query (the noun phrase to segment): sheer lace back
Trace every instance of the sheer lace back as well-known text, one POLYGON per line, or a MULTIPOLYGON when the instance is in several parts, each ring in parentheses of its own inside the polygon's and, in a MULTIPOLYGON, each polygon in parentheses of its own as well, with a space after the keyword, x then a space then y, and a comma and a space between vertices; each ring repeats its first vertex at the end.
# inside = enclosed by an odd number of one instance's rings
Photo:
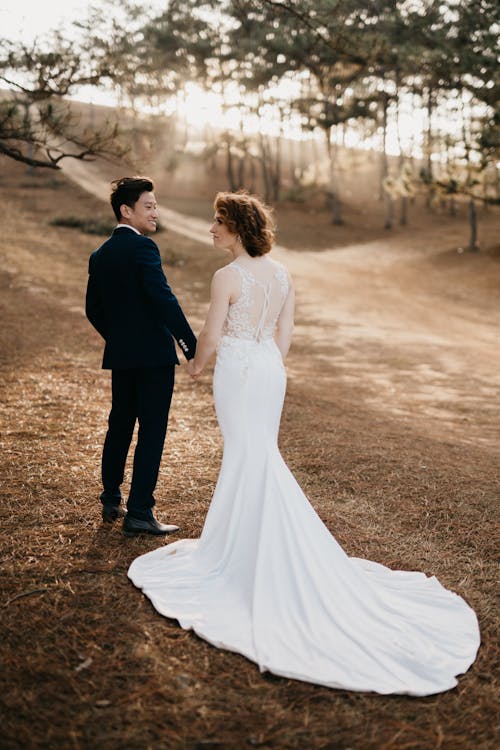
POLYGON ((241 293, 237 300, 229 306, 228 314, 224 325, 223 334, 237 338, 258 341, 272 338, 276 324, 289 291, 288 275, 284 267, 274 261, 270 261, 274 268, 267 279, 260 280, 246 267, 235 260, 229 266, 239 274, 241 282, 241 293))

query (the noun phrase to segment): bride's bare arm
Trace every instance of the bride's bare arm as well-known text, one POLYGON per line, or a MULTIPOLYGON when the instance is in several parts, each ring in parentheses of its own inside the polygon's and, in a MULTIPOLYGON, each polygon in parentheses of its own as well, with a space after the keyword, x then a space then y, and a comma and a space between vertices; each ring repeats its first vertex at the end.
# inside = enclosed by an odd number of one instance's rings
POLYGON ((195 376, 201 373, 208 361, 215 351, 221 336, 223 325, 226 318, 231 296, 234 292, 234 275, 223 268, 214 274, 211 284, 210 305, 206 320, 198 339, 195 356, 189 367, 190 374, 195 376))
POLYGON ((294 317, 295 295, 293 286, 290 279, 290 288, 278 320, 275 335, 275 340, 278 347, 284 360, 288 353, 291 343, 294 324, 294 317))

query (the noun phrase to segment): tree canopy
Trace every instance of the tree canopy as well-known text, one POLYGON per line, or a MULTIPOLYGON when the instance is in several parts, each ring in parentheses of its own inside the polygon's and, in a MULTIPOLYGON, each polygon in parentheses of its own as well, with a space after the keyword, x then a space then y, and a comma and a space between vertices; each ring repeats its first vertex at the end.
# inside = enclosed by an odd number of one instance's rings
MULTIPOLYGON (((287 121, 299 122, 303 132, 322 132, 329 162, 326 188, 331 198, 334 221, 340 221, 341 189, 336 161, 336 147, 347 128, 378 140, 381 157, 381 186, 402 184, 395 174, 389 182, 385 143, 390 125, 397 130, 402 174, 418 145, 424 162, 420 175, 425 184, 436 187, 436 170, 440 181, 477 194, 478 178, 499 161, 500 89, 499 58, 500 6, 493 0, 379 0, 371 3, 350 0, 169 0, 163 11, 146 10, 134 1, 107 0, 78 22, 80 36, 77 44, 57 32, 43 45, 36 42, 30 47, 5 43, 0 59, 0 78, 10 89, 0 100, 0 152, 38 166, 56 167, 66 155, 84 159, 113 148, 117 129, 90 132, 73 121, 65 99, 82 85, 107 86, 119 92, 121 101, 133 107, 145 103, 159 108, 193 81, 224 96, 228 90, 238 91, 237 106, 265 121, 271 107, 283 130, 287 121), (409 106, 426 112, 425 129, 418 143, 404 144, 400 127, 401 110, 409 106), (294 81, 285 95, 279 84, 294 81)), ((245 133, 223 135, 228 157, 228 174, 237 186, 233 158, 238 158, 242 175, 244 158, 260 163, 270 189, 279 182, 279 147, 260 134, 255 146, 245 133)))

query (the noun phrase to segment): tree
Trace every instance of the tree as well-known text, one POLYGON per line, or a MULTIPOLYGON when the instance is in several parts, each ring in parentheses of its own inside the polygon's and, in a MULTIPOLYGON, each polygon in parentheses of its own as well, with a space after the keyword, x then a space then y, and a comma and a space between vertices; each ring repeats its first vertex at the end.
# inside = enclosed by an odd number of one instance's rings
MULTIPOLYGON (((444 167, 435 175, 429 170, 424 174, 430 197, 434 194, 450 198, 453 215, 455 211, 455 200, 466 200, 468 207, 470 232, 468 249, 475 251, 479 250, 477 220, 477 202, 487 206, 489 202, 498 198, 496 184, 488 185, 488 174, 495 173, 500 155, 500 75, 497 62, 500 27, 500 6, 490 0, 466 0, 457 4, 448 3, 445 36, 440 49, 445 51, 439 66, 432 62, 427 65, 427 80, 431 75, 436 82, 436 69, 442 77, 435 88, 435 106, 445 107, 455 126, 454 132, 448 132, 443 139, 446 156, 444 167)), ((438 143, 428 153, 438 154, 438 143)))
MULTIPOLYGON (((239 63, 236 73, 245 89, 256 91, 263 100, 270 87, 287 76, 301 74, 308 80, 307 92, 291 98, 288 108, 282 107, 282 111, 297 111, 302 117, 305 127, 311 130, 318 129, 323 133, 329 167, 327 192, 330 201, 333 223, 342 223, 340 193, 335 135, 336 128, 354 118, 364 116, 367 105, 356 97, 352 87, 365 63, 365 57, 358 52, 358 45, 345 21, 355 2, 342 3, 325 0, 318 2, 310 0, 284 2, 236 0, 223 6, 234 22, 227 35, 229 54, 235 55, 239 63)), ((273 166, 270 149, 262 138, 262 166, 265 185, 269 182, 268 166, 273 166)), ((279 169, 279 139, 276 140, 274 171, 279 169)), ((273 188, 274 198, 280 191, 273 188)))
POLYGON ((117 155, 124 152, 117 140, 117 127, 108 123, 97 130, 82 126, 65 98, 80 86, 88 84, 95 85, 107 74, 105 70, 92 64, 91 60, 71 42, 65 40, 60 33, 56 32, 44 43, 35 41, 30 45, 16 45, 3 41, 4 54, 0 59, 0 80, 7 84, 8 89, 0 100, 0 153, 33 167, 59 169, 60 161, 65 158, 90 159, 98 155, 117 155))

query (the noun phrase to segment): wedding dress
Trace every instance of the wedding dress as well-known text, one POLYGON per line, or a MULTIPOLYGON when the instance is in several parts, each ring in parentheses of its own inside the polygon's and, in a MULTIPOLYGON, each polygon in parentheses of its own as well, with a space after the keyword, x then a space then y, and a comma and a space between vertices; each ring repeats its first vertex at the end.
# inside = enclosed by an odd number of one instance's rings
POLYGON ((285 392, 286 376, 281 356, 272 335, 288 290, 288 275, 281 265, 268 260, 273 275, 263 284, 238 259, 230 265, 241 279, 241 294, 228 313, 218 350, 214 376, 214 401, 225 448, 220 473, 201 537, 173 542, 134 559, 128 574, 133 583, 142 589, 160 614, 177 619, 183 628, 191 629, 215 646, 237 652, 258 664, 261 671, 335 688, 423 696, 448 690, 457 684, 455 676, 466 671, 475 658, 480 640, 476 614, 459 596, 445 589, 436 579, 419 572, 394 571, 371 561, 348 557, 314 511, 280 455, 276 442, 285 392))

